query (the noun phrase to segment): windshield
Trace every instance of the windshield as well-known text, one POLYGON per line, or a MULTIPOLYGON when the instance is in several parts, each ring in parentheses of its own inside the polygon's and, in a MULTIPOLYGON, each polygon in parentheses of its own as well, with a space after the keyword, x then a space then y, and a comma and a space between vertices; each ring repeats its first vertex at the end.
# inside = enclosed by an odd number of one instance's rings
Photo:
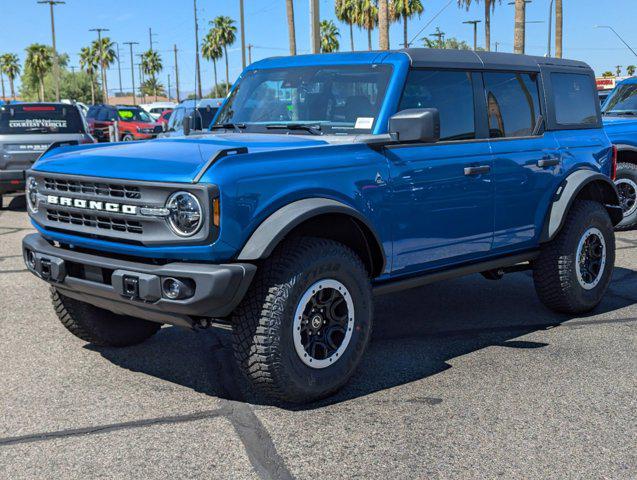
POLYGON ((154 121, 149 114, 144 111, 140 109, 118 109, 118 115, 121 121, 135 121, 140 122, 153 123, 154 121))
MULTIPOLYGON (((247 130, 266 131, 268 126, 303 125, 319 126, 322 132, 335 134, 370 133, 377 118, 391 73, 391 67, 386 65, 363 65, 359 66, 322 66, 281 69, 253 70, 247 72, 225 103, 216 120, 216 124, 243 124, 247 130)), ((290 133, 308 134, 305 130, 290 129, 290 133)))
POLYGON ((627 85, 619 86, 612 92, 604 104, 603 109, 603 114, 632 115, 637 115, 637 84, 629 84, 627 85))
POLYGON ((84 122, 77 108, 73 106, 26 104, 11 104, 0 107, 0 134, 14 135, 19 134, 68 134, 85 133, 84 122))

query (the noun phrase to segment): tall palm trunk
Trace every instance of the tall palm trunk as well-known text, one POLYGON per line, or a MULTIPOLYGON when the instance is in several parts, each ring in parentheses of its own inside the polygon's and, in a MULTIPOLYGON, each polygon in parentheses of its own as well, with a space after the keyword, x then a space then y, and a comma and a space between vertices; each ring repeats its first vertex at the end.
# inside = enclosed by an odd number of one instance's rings
POLYGON ((408 48, 409 46, 408 33, 408 19, 406 15, 403 15, 403 26, 404 44, 404 48, 408 48))
POLYGON ((368 50, 371 51, 372 49, 372 28, 367 28, 368 44, 368 50))
POLYGON ((353 23, 349 23, 350 41, 351 46, 351 50, 352 52, 355 51, 354 41, 353 28, 353 23))
POLYGON ((287 22, 288 23, 289 41, 290 55, 296 55, 297 53, 296 45, 295 28, 294 11, 293 0, 286 0, 287 22))
POLYGON ((230 93, 229 92, 230 87, 229 80, 229 65, 227 52, 227 48, 224 44, 224 55, 225 59, 226 75, 226 94, 230 93))
POLYGON ((484 0, 485 10, 485 47, 486 51, 490 51, 491 39, 490 23, 491 19, 491 14, 492 2, 493 0, 484 0))
POLYGON ((157 81, 155 75, 152 76, 153 81, 154 93, 154 101, 157 102, 157 96, 158 98, 157 89, 157 81))
POLYGON ((91 97, 91 101, 92 105, 95 105, 95 80, 94 73, 91 73, 90 76, 91 97))
POLYGON ((102 83, 103 101, 105 104, 109 104, 108 97, 108 91, 106 75, 106 68, 104 64, 101 65, 102 83))
POLYGON ((218 95, 217 94, 218 78, 217 70, 216 59, 213 59, 214 77, 214 96, 218 95))
POLYGON ((563 54, 563 0, 556 0, 556 16, 555 39, 555 50, 557 58, 562 58, 563 54))
POLYGON ((525 54, 525 13, 526 5, 525 0, 515 0, 515 14, 514 37, 514 52, 517 54, 525 54))
POLYGON ((379 29, 380 33, 379 36, 380 50, 389 50, 389 21, 388 0, 379 0, 379 29))
POLYGON ((5 100, 6 98, 5 93, 5 89, 4 76, 1 70, 0 71, 0 81, 1 85, 2 99, 5 100))
POLYGON ((10 76, 9 78, 10 88, 12 100, 16 101, 16 98, 14 86, 14 78, 10 76))
POLYGON ((39 87, 40 85, 39 92, 39 97, 41 102, 44 102, 44 78, 42 74, 40 77, 39 75, 39 87))

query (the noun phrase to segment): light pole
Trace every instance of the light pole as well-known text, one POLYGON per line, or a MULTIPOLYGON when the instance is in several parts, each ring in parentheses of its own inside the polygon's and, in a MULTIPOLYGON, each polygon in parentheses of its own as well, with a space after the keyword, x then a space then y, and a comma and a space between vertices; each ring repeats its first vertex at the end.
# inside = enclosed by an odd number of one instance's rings
POLYGON ((553 8, 554 0, 550 0, 549 14, 548 19, 548 34, 547 53, 547 57, 551 57, 551 53, 552 31, 552 26, 553 8))
POLYGON ((636 56, 637 56, 637 54, 633 48, 622 38, 612 26, 604 25, 596 25, 595 28, 606 28, 611 30, 626 47, 636 56))
POLYGON ((54 73, 55 81, 56 101, 59 102, 60 100, 60 82, 59 77, 60 73, 59 66, 59 61, 57 53, 56 44, 55 28, 54 13, 54 6, 57 5, 65 4, 65 1, 49 0, 39 0, 37 4, 48 4, 50 8, 51 29, 52 35, 52 42, 54 61, 54 73))
POLYGON ((125 45, 129 45, 130 55, 130 62, 131 70, 132 84, 133 100, 133 104, 136 105, 137 103, 135 83, 134 66, 134 64, 133 45, 137 45, 140 43, 136 42, 124 42, 125 45))
POLYGON ((194 12, 195 32, 196 54, 196 92, 201 99, 202 97, 201 72, 200 64, 199 45, 198 21, 197 10, 197 0, 193 0, 194 4, 194 12))
POLYGON ((471 21, 466 21, 462 23, 464 24, 468 24, 473 25, 474 43, 474 51, 478 50, 477 49, 477 25, 482 22, 479 20, 469 20, 471 21))
POLYGON ((123 95, 122 82, 121 71, 120 54, 119 47, 119 43, 115 41, 117 57, 118 73, 119 87, 120 95, 124 96, 123 95))
POLYGON ((310 0, 310 25, 311 43, 312 53, 315 54, 320 53, 320 23, 319 0, 310 0))
POLYGON ((240 0, 240 19, 241 39, 242 61, 242 66, 244 70, 246 66, 246 54, 245 33, 245 29, 244 6, 244 0, 240 0))

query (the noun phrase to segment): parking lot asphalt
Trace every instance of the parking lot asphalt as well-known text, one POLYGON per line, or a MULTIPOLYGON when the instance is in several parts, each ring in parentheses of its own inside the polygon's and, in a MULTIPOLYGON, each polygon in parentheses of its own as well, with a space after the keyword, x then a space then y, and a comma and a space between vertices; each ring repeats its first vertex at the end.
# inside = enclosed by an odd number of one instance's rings
POLYGON ((217 329, 195 332, 168 326, 143 345, 124 349, 96 348, 70 335, 57 320, 50 305, 47 286, 24 270, 20 249, 21 238, 33 230, 25 213, 24 196, 16 196, 0 215, 0 478, 204 478, 227 479, 259 478, 340 479, 365 478, 421 479, 524 478, 637 478, 637 232, 618 232, 617 264, 611 289, 599 309, 581 318, 553 314, 538 302, 529 273, 514 273, 497 282, 477 275, 377 298, 374 338, 357 374, 340 394, 320 403, 293 408, 251 403, 235 370, 227 331, 217 329))

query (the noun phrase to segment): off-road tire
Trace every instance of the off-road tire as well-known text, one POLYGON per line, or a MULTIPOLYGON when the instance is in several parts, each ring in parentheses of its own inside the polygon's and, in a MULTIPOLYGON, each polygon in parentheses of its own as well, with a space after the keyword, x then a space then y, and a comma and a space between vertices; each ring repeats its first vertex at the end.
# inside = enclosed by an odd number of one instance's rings
POLYGON ((370 338, 372 326, 373 306, 369 275, 360 259, 352 250, 341 244, 330 240, 308 237, 297 237, 283 242, 260 267, 248 293, 233 315, 233 351, 240 370, 257 393, 266 397, 294 403, 306 403, 331 395, 343 386, 354 372, 360 361, 370 338), (295 349, 293 337, 293 317, 303 294, 315 283, 328 278, 334 279, 343 284, 350 292, 354 307, 355 321, 352 335, 345 350, 335 363, 319 369, 309 367, 303 362, 295 349))
MULTIPOLYGON (((617 168, 616 183, 622 179, 625 179, 631 181, 637 186, 637 165, 630 163, 618 163, 617 168)), ((620 223, 614 228, 617 230, 629 230, 635 228, 637 225, 637 207, 629 215, 624 217, 620 223)))
POLYGON ((160 329, 160 324, 132 317, 117 315, 108 311, 65 296, 52 287, 51 292, 52 302, 56 313, 63 326, 74 335, 80 339, 95 345, 109 347, 123 347, 138 344, 148 339, 160 329))
POLYGON ((615 239, 613 226, 607 211, 600 203, 587 200, 581 200, 574 203, 568 213, 563 227, 555 238, 542 246, 540 256, 533 263, 533 277, 537 294, 544 305, 558 313, 577 314, 592 310, 600 303, 610 283, 615 259, 615 239), (597 285, 591 289, 584 289, 577 278, 576 265, 576 254, 580 240, 589 228, 596 228, 602 233, 606 247, 606 260, 603 272, 597 285))

